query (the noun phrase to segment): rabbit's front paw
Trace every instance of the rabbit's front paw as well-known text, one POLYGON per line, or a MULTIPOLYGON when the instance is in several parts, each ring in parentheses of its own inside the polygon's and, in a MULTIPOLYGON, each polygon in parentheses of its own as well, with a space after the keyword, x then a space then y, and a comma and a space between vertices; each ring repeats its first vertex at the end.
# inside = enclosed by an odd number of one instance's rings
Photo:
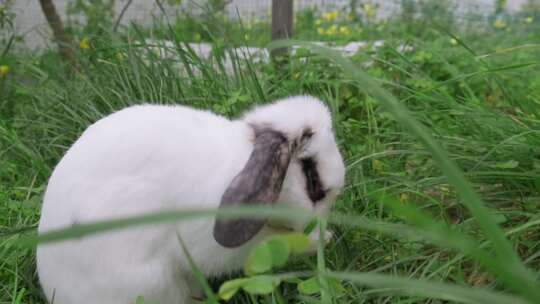
MULTIPOLYGON (((313 230, 308 236, 310 241, 310 246, 308 252, 310 253, 314 253, 317 251, 317 247, 320 240, 320 231, 317 229, 313 230)), ((332 238, 333 234, 332 232, 327 230, 326 232, 325 230, 324 240, 324 244, 328 244, 332 238)))

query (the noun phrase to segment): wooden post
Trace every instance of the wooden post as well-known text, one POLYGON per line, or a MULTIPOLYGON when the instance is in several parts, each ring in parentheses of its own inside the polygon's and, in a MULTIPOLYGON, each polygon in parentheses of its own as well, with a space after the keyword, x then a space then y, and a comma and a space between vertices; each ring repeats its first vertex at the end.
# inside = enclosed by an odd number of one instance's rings
MULTIPOLYGON (((271 30, 272 40, 287 39, 292 37, 293 21, 293 0, 272 0, 272 19, 271 30)), ((286 47, 272 50, 272 57, 275 58, 279 56, 286 55, 288 51, 286 47)))
POLYGON ((77 70, 81 69, 78 65, 75 54, 72 48, 73 44, 71 38, 65 30, 62 22, 59 16, 56 11, 56 9, 52 0, 40 0, 41 9, 49 25, 53 32, 54 38, 58 45, 60 57, 71 66, 77 70))

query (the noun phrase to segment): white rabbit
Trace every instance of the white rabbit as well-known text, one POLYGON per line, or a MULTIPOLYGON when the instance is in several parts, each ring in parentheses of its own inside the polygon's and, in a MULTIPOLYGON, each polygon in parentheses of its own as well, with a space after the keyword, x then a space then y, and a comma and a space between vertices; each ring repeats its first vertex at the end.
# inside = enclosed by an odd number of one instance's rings
MULTIPOLYGON (((38 233, 84 223, 167 210, 206 208, 215 209, 237 203, 287 204, 320 212, 328 211, 344 183, 344 165, 333 135, 331 117, 327 107, 318 99, 307 96, 296 96, 253 109, 237 120, 230 120, 212 113, 183 106, 142 105, 126 108, 100 120, 88 128, 69 150, 54 170, 46 189, 38 233)), ((200 218, 192 220, 129 228, 56 243, 39 245, 37 249, 37 268, 41 284, 49 301, 56 304, 120 304, 135 303, 137 297, 142 296, 146 303, 192 303, 192 295, 200 291, 178 241, 178 234, 183 239, 196 264, 209 277, 240 270, 250 247, 259 239, 273 231, 262 220, 248 219, 233 220, 200 218)), ((301 229, 299 224, 291 224, 293 229, 301 229)))

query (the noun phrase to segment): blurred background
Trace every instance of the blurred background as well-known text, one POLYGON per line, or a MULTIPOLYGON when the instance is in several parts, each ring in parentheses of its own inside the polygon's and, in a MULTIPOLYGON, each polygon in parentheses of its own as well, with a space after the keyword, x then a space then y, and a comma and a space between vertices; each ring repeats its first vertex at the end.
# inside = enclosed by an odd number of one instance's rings
MULTIPOLYGON (((540 49, 540 0, 296 0, 253 1, 190 0, 0 0, 0 303, 45 303, 36 274, 34 248, 18 246, 20 239, 35 232, 48 177, 65 152, 89 125, 121 108, 146 103, 173 105, 180 104, 212 111, 229 118, 237 117, 248 108, 288 96, 305 93, 319 97, 331 109, 337 140, 347 165, 347 184, 332 212, 349 215, 364 226, 329 225, 335 235, 324 251, 325 267, 348 275, 331 281, 336 294, 325 299, 315 279, 301 289, 297 283, 307 278, 299 276, 261 296, 240 292, 230 301, 235 304, 332 303, 540 303, 538 283, 540 264, 540 49), (268 48, 274 39, 290 38, 334 49, 338 55, 323 55, 312 46, 293 45, 272 54, 268 48), (416 130, 424 130, 431 144, 445 151, 444 157, 436 159, 416 130), (449 174, 448 164, 455 164, 462 174, 449 174), (474 189, 481 200, 469 194, 467 185, 474 189), (405 127, 412 122, 420 126, 415 130, 405 127), (375 88, 385 96, 373 94, 375 88)), ((317 272, 317 257, 299 257, 287 265, 287 271, 317 272)))
MULTIPOLYGON (((109 11, 112 17, 116 17, 129 1, 129 5, 123 15, 122 24, 128 24, 134 22, 145 25, 150 25, 153 21, 153 17, 163 15, 155 1, 139 0, 88 1, 56 0, 54 3, 61 18, 77 18, 77 10, 80 13, 82 3, 87 2, 109 11)), ((39 5, 39 1, 31 0, 24 0, 10 1, 2 0, 5 4, 11 6, 10 10, 14 14, 12 22, 15 31, 24 36, 26 45, 31 48, 43 45, 47 40, 46 36, 48 29, 45 19, 39 5)), ((380 19, 390 18, 403 11, 403 7, 415 2, 419 5, 429 2, 425 0, 375 0, 367 1, 335 0, 295 0, 294 5, 294 11, 300 11, 305 9, 314 8, 323 11, 337 10, 342 12, 355 5, 370 4, 376 9, 375 18, 380 19)), ((484 17, 494 13, 497 7, 503 7, 508 12, 515 12, 532 5, 538 1, 532 0, 509 0, 505 1, 487 0, 458 0, 452 1, 442 0, 441 3, 452 2, 455 18, 463 18, 472 11, 479 15, 477 21, 482 22, 484 17)), ((269 18, 271 10, 272 0, 216 0, 213 5, 221 10, 228 18, 235 19, 241 18, 247 20, 269 18)), ((198 0, 173 0, 171 1, 161 1, 163 6, 166 7, 165 13, 169 18, 184 14, 200 15, 208 10, 208 3, 213 1, 198 0)))

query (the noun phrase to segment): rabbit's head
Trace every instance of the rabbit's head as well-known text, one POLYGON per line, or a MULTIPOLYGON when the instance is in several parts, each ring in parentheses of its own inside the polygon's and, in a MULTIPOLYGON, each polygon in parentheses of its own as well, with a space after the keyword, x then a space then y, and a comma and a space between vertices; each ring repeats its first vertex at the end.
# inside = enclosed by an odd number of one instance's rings
MULTIPOLYGON (((220 208, 240 204, 285 204, 289 206, 305 208, 319 213, 328 211, 342 188, 344 182, 345 168, 334 137, 330 112, 320 100, 309 96, 298 96, 281 100, 269 105, 256 108, 245 115, 243 119, 253 130, 254 148, 244 168, 235 177, 222 197, 220 208)), ((226 247, 239 247, 258 233, 267 221, 262 219, 218 219, 214 226, 214 237, 219 244, 226 247)))

